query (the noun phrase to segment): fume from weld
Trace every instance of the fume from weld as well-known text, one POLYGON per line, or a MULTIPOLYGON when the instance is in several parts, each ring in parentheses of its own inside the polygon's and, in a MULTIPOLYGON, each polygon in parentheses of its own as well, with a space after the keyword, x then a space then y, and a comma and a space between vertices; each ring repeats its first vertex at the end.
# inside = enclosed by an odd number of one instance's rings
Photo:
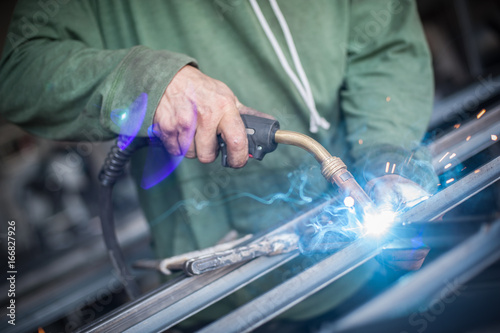
MULTIPOLYGON (((155 218, 150 224, 155 225, 165 220, 176 211, 180 209, 184 209, 193 212, 205 213, 207 208, 223 205, 235 201, 243 201, 247 200, 255 201, 265 206, 269 206, 278 202, 284 202, 292 206, 298 210, 302 207, 316 203, 320 204, 332 196, 318 191, 319 184, 326 182, 321 175, 319 167, 312 161, 309 163, 305 163, 299 167, 295 171, 287 173, 288 185, 285 191, 272 193, 266 196, 260 196, 248 191, 244 192, 242 191, 232 190, 230 194, 226 195, 222 194, 215 198, 207 200, 198 200, 194 198, 190 198, 179 201, 169 208, 163 213, 155 218)), ((273 215, 268 217, 274 219, 279 218, 280 212, 270 210, 269 213, 273 215)), ((279 221, 284 223, 285 221, 279 221)))

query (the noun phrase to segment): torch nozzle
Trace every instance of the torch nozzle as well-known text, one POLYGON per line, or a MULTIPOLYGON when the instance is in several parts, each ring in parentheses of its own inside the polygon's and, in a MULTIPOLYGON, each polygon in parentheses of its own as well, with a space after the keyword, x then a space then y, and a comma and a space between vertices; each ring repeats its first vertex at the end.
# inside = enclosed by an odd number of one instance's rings
POLYGON ((373 208, 374 204, 349 171, 343 161, 339 158, 331 155, 320 143, 308 136, 297 132, 282 130, 277 130, 275 134, 274 141, 277 143, 292 145, 302 148, 312 154, 321 165, 322 170, 322 174, 328 181, 337 185, 340 189, 345 197, 350 197, 354 200, 354 205, 360 208, 363 212, 373 208))

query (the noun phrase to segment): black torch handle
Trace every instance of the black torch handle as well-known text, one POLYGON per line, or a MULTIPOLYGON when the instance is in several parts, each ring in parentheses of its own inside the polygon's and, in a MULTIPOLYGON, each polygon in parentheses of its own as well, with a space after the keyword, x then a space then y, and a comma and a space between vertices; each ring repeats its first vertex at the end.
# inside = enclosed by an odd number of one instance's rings
MULTIPOLYGON (((277 148, 277 144, 274 140, 276 131, 280 128, 279 121, 250 115, 240 115, 245 125, 248 139, 248 145, 249 157, 253 158, 260 161, 264 158, 265 154, 272 152, 277 148)), ((227 167, 229 166, 227 160, 227 146, 219 134, 218 141, 221 153, 221 162, 222 166, 227 167)))

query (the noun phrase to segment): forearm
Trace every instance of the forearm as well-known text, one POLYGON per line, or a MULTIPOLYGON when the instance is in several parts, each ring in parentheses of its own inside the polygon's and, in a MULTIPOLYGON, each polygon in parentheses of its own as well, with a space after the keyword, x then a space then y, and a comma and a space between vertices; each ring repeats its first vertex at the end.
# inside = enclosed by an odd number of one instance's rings
POLYGON ((54 139, 75 140, 88 139, 86 134, 89 130, 107 140, 120 132, 120 128, 111 121, 111 111, 117 109, 127 109, 142 92, 147 94, 147 113, 138 135, 146 135, 147 127, 151 125, 155 109, 167 85, 178 70, 194 60, 186 56, 164 51, 154 51, 141 46, 125 50, 101 50, 89 48, 77 41, 67 40, 63 41, 33 40, 24 45, 4 59, 0 72, 3 80, 0 86, 0 94, 5 97, 0 101, 0 108, 4 117, 34 134, 54 139))

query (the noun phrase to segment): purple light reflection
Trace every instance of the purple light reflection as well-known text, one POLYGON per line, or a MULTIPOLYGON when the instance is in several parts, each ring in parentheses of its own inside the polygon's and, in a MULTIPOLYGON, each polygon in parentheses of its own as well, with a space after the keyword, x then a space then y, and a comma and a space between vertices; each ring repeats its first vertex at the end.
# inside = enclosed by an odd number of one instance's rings
POLYGON ((121 138, 118 143, 118 147, 123 150, 134 140, 142 125, 146 114, 148 99, 148 95, 145 93, 141 93, 133 103, 126 109, 116 109, 111 111, 111 119, 120 129, 119 131, 121 138))
POLYGON ((158 184, 172 173, 184 158, 184 155, 176 156, 171 155, 166 151, 161 142, 158 141, 158 143, 154 143, 149 146, 142 177, 141 186, 144 189, 148 189, 158 184))
POLYGON ((158 130, 156 124, 151 125, 148 129, 148 133, 150 140, 141 183, 141 187, 144 189, 148 189, 158 184, 170 175, 182 161, 189 148, 189 146, 193 140, 196 131, 197 119, 197 109, 196 104, 192 103, 193 117, 194 121, 193 122, 188 130, 188 135, 189 139, 180 147, 181 155, 175 156, 168 153, 165 149, 162 142, 157 136, 158 130))

